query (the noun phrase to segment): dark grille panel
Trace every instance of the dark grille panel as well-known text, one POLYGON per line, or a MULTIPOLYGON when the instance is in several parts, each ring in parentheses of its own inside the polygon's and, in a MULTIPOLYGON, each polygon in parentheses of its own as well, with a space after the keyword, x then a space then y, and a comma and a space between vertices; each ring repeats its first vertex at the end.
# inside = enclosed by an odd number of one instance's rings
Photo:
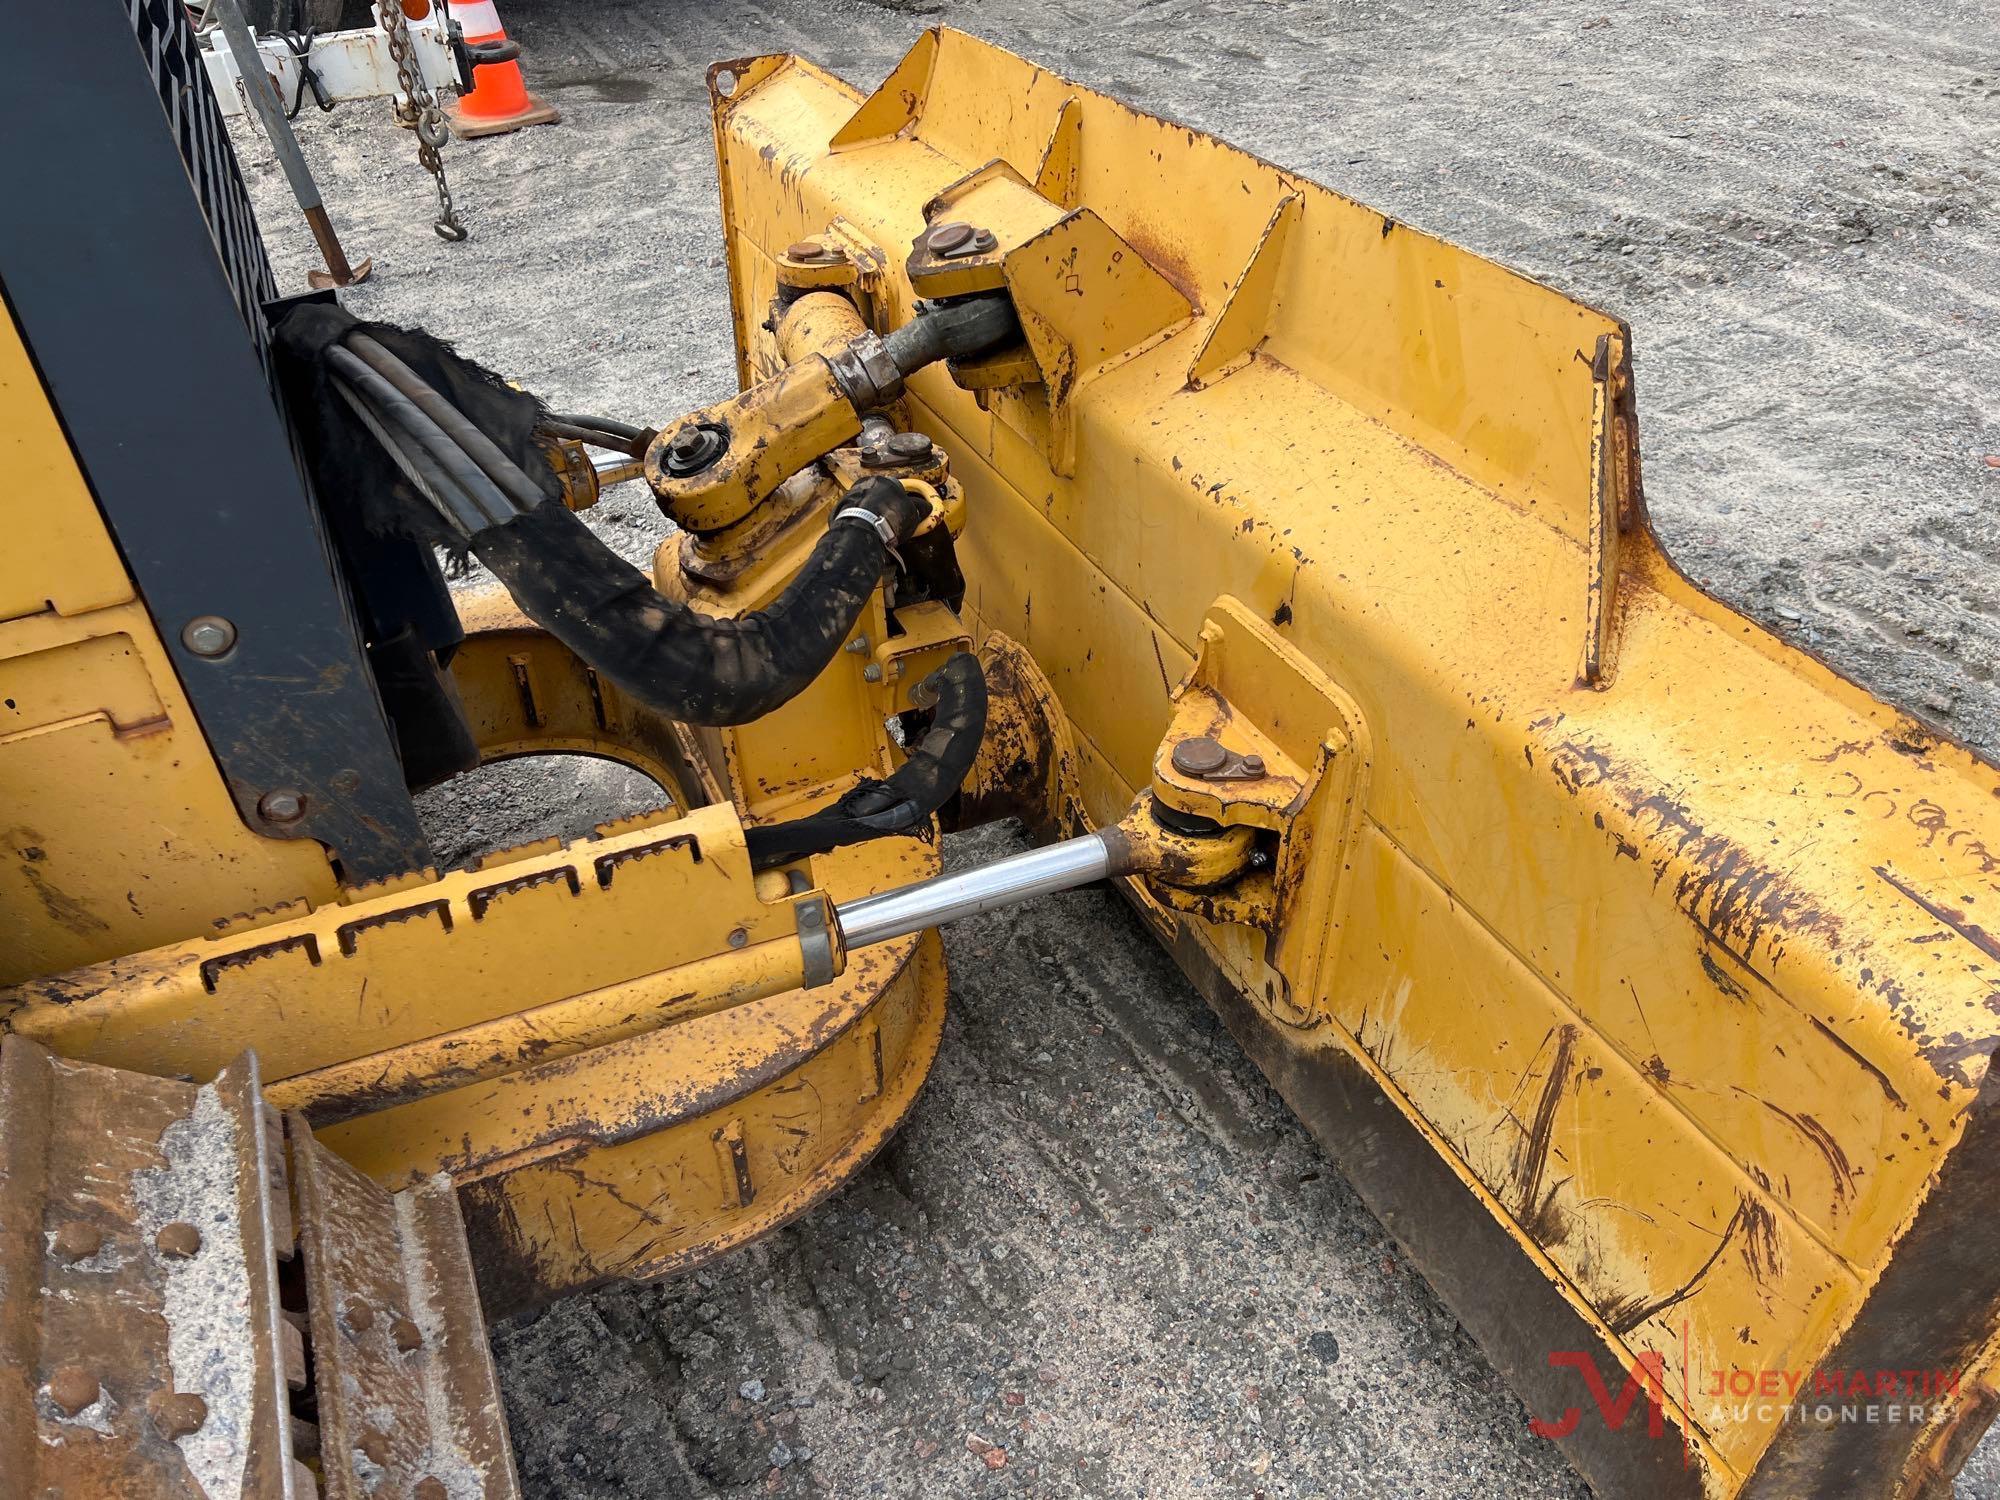
MULTIPOLYGON (((277 288, 223 117, 200 57, 200 47, 183 6, 175 0, 125 0, 129 19, 161 100, 171 132, 188 173, 247 328, 268 368, 268 346, 262 306, 277 297, 277 288)), ((68 3, 91 3, 87 0, 64 0, 68 3)))

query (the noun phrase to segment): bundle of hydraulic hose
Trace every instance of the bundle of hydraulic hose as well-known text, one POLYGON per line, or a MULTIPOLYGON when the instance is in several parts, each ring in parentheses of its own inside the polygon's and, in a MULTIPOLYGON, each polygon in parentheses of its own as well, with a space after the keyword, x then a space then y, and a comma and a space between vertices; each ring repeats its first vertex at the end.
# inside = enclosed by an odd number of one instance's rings
POLYGON ((541 404, 422 332, 359 322, 335 306, 307 305, 291 312, 278 329, 278 345, 307 400, 310 445, 324 493, 355 497, 369 524, 475 556, 501 580, 528 616, 639 702, 681 722, 720 726, 750 722, 789 700, 819 673, 848 636, 889 561, 888 543, 871 519, 879 516, 896 539, 907 538, 924 517, 923 506, 896 481, 877 477, 856 486, 798 576, 769 608, 734 619, 709 619, 659 594, 640 571, 616 556, 568 508, 534 434, 546 418, 541 404))
MULTIPOLYGON (((595 417, 551 416, 538 401, 421 331, 358 321, 337 306, 310 303, 291 312, 277 329, 281 376, 302 419, 321 493, 355 507, 365 527, 380 534, 408 536, 485 563, 530 618, 639 703, 680 722, 718 727, 750 722, 781 706, 817 677, 846 641, 892 558, 891 542, 909 539, 926 514, 922 503, 893 478, 873 477, 850 489, 800 573, 769 607, 737 618, 705 617, 658 593, 643 573, 612 553, 566 505, 537 435, 552 431, 625 452, 643 451, 644 430, 595 417)), ((805 818, 749 830, 753 858, 761 868, 874 836, 919 831, 962 783, 983 736, 987 690, 976 658, 960 652, 923 685, 937 697, 932 727, 901 768, 882 781, 866 778, 834 804, 805 818)))

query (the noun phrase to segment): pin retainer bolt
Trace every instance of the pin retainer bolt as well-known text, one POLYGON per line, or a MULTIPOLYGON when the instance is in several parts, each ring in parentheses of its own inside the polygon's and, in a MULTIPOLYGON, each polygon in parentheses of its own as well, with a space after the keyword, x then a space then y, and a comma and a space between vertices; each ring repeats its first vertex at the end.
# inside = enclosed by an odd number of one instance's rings
POLYGON ((866 444, 861 449, 863 466, 874 468, 886 467, 927 461, 934 453, 933 441, 926 434, 915 432, 896 432, 877 442, 866 444))
POLYGON ((1207 736, 1196 736, 1177 742, 1171 753, 1171 765, 1177 773, 1195 777, 1207 777, 1222 769, 1228 762, 1228 752, 1217 740, 1207 736))
POLYGON ((925 238, 926 245, 935 255, 953 255, 970 242, 974 236, 973 225, 958 221, 949 221, 931 227, 927 232, 925 238))
POLYGON ((924 243, 933 256, 948 259, 990 252, 997 247, 997 238, 992 231, 959 221, 952 221, 931 227, 924 236, 924 243))
POLYGON ((668 475, 677 478, 691 477, 711 467, 728 448, 728 431, 720 423, 698 422, 683 426, 668 443, 665 452, 665 469, 668 475))

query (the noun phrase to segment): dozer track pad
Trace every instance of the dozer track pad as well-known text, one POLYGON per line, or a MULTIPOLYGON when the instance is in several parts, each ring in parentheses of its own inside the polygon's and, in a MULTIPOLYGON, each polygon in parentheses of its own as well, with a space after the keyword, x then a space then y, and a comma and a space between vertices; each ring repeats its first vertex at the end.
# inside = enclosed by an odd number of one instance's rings
POLYGON ((42 1497, 185 1497, 189 1500, 314 1500, 321 1494, 391 1500, 514 1500, 518 1493, 455 1198, 445 1182, 393 1195, 355 1173, 295 1125, 289 1153, 277 1114, 262 1098, 254 1055, 246 1053, 205 1086, 69 1061, 22 1037, 0 1038, 0 1469, 6 1493, 42 1497))
POLYGON ((300 1235, 316 1365, 322 1474, 328 1500, 377 1500, 385 1492, 411 1495, 413 1500, 513 1500, 517 1495, 507 1434, 455 1192, 442 1175, 393 1195, 316 1142, 301 1116, 287 1118, 300 1214, 300 1235))

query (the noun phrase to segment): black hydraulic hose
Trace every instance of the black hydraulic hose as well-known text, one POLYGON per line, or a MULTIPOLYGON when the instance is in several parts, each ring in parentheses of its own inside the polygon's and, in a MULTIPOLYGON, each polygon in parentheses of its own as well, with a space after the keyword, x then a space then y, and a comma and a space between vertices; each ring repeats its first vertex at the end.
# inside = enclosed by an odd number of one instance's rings
POLYGON ((357 322, 338 308, 307 304, 291 312, 279 329, 279 345, 295 385, 306 389, 321 493, 355 509, 365 525, 471 551, 498 576, 528 615, 635 700, 684 723, 718 726, 749 722, 784 704, 813 680, 845 642, 889 562, 891 541, 907 541, 927 512, 922 501, 887 476, 872 476, 848 492, 833 522, 795 579, 768 608, 734 620, 705 617, 656 592, 645 575, 613 554, 562 502, 559 486, 533 434, 545 415, 534 400, 420 331, 357 322), (509 468, 533 485, 537 503, 523 507, 424 409, 448 404, 452 429, 471 421, 503 456, 491 467, 519 492, 509 468), (392 356, 382 362, 406 391, 343 344, 357 334, 392 356))
POLYGON ((532 509, 546 498, 540 487, 479 428, 390 350, 358 328, 345 339, 344 346, 418 408, 514 503, 513 508, 532 509))
POLYGON ((454 534, 467 538, 491 523, 464 489, 458 485, 414 441, 394 430, 354 387, 336 379, 334 387, 410 483, 439 511, 441 518, 454 534))
POLYGON ((609 450, 633 458, 643 459, 651 439, 644 434, 629 438, 620 434, 555 418, 549 418, 538 424, 541 430, 558 437, 578 441, 590 446, 609 450))
POLYGON ((926 305, 919 315, 883 337, 883 346, 900 371, 907 376, 940 358, 962 358, 1015 337, 1020 330, 1010 297, 1003 293, 974 295, 926 305))
MULTIPOLYGON (((845 642, 888 562, 887 544, 862 516, 837 521, 821 539, 796 578, 768 608, 737 618, 704 617, 658 594, 640 571, 616 556, 560 501, 547 501, 471 538, 471 551, 501 579, 526 613, 612 682, 650 708, 685 723, 716 726, 747 723, 781 706, 814 679, 845 642)), ((836 510, 859 510, 885 519, 898 540, 908 537, 925 514, 922 503, 891 478, 875 477, 854 486, 836 510)))
POLYGON ((590 415, 563 413, 550 413, 548 419, 550 423, 608 434, 630 441, 650 440, 652 433, 636 425, 590 415))
POLYGON ((983 740, 988 704, 987 686, 976 656, 959 651, 925 681, 919 691, 937 693, 932 726, 904 764, 883 780, 864 779, 830 806, 799 819, 747 828, 745 834, 754 869, 763 869, 795 859, 890 834, 921 830, 958 789, 971 769, 983 740))
POLYGON ((466 493, 489 524, 496 523, 519 510, 458 444, 413 401, 349 350, 333 344, 324 351, 330 370, 359 393, 378 415, 413 439, 430 460, 460 489, 466 493))

